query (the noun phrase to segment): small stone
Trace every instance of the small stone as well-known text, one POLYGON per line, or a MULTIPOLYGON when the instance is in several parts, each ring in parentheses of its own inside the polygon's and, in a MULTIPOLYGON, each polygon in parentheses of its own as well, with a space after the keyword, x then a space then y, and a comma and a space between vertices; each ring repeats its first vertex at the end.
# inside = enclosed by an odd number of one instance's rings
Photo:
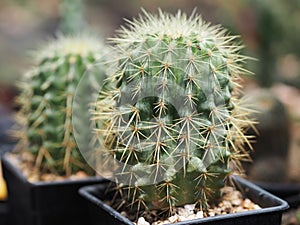
POLYGON ((168 218, 168 220, 170 223, 174 223, 178 221, 178 215, 176 214, 168 218))
POLYGON ((57 177, 53 174, 48 174, 50 173, 46 174, 42 174, 40 179, 43 181, 52 181, 57 179, 57 177))
POLYGON ((77 173, 71 176, 70 177, 71 180, 83 179, 88 177, 88 176, 85 172, 81 171, 78 171, 77 173))
POLYGON ((253 205, 253 209, 258 210, 256 209, 261 209, 261 207, 259 205, 255 204, 253 205))
POLYGON ((196 214, 196 218, 198 219, 199 218, 204 218, 204 216, 203 211, 198 211, 196 214))
POLYGON ((216 213, 212 211, 208 212, 208 214, 211 218, 211 216, 215 216, 216 213))
POLYGON ((225 200, 224 199, 223 204, 224 209, 227 209, 232 207, 231 203, 230 202, 230 201, 225 200))
POLYGON ((171 223, 167 220, 163 221, 157 221, 151 224, 154 225, 162 225, 171 223))
POLYGON ((38 182, 39 180, 39 178, 37 174, 28 175, 26 174, 24 175, 27 177, 28 181, 34 183, 34 182, 38 182))
POLYGON ((223 195, 225 195, 229 193, 231 193, 235 190, 231 187, 227 186, 227 187, 222 188, 222 190, 221 190, 223 195))
POLYGON ((244 200, 243 207, 247 209, 251 209, 253 204, 250 199, 247 198, 244 200))
POLYGON ((231 201, 232 205, 237 206, 239 206, 242 202, 242 200, 240 199, 235 199, 231 201))
POLYGON ((178 207, 180 208, 176 208, 178 209, 176 210, 179 216, 180 215, 181 215, 185 213, 185 212, 184 208, 178 207))
POLYGON ((137 225, 150 225, 150 223, 145 220, 144 217, 140 217, 137 222, 137 225))
POLYGON ((216 207, 211 211, 214 212, 217 216, 219 213, 220 215, 223 210, 224 210, 224 206, 220 207, 222 208, 218 207, 216 207))
POLYGON ((246 210, 241 206, 239 206, 237 207, 233 210, 234 213, 238 212, 242 212, 246 210))
POLYGON ((179 216, 188 216, 189 215, 189 211, 188 211, 184 208, 178 208, 178 210, 177 211, 179 216))
MULTIPOLYGON (((160 225, 177 223, 178 222, 215 216, 220 215, 226 215, 224 214, 243 212, 255 209, 260 209, 260 206, 256 204, 247 198, 243 200, 242 195, 239 191, 234 191, 234 188, 227 187, 223 193, 227 191, 232 192, 224 195, 220 200, 219 204, 210 206, 207 210, 203 211, 199 211, 195 212, 195 204, 188 204, 182 207, 176 208, 177 214, 174 215, 165 220, 157 220, 150 225, 160 225)), ((154 218, 159 218, 158 212, 153 210, 149 213, 154 216, 151 220, 149 216, 149 218, 145 215, 139 219, 136 225, 149 225, 151 224, 145 220, 151 221, 154 218)))
POLYGON ((187 217, 188 220, 192 220, 196 218, 196 215, 194 213, 190 215, 187 217))
POLYGON ((178 222, 180 222, 190 220, 188 217, 184 216, 178 216, 178 222))
POLYGON ((187 204, 183 206, 185 207, 184 208, 186 211, 193 212, 195 208, 195 204, 187 204))
POLYGON ((123 210, 120 214, 125 217, 127 217, 127 213, 124 211, 123 210))

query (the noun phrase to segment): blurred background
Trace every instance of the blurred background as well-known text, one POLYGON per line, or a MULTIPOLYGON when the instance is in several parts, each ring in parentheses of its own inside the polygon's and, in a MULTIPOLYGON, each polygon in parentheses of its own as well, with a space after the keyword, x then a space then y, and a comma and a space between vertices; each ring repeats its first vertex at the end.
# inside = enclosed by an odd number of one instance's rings
POLYGON ((124 23, 123 18, 130 18, 138 16, 142 8, 156 13, 158 7, 169 12, 175 12, 179 9, 189 14, 196 8, 198 13, 202 15, 204 20, 209 21, 213 24, 220 24, 229 30, 231 34, 239 34, 243 43, 246 47, 242 52, 257 59, 248 62, 247 68, 255 74, 244 78, 245 93, 253 96, 254 105, 261 111, 263 116, 258 116, 261 139, 266 140, 264 144, 255 146, 255 152, 268 160, 274 155, 280 157, 258 166, 253 176, 260 177, 260 173, 265 174, 266 168, 270 171, 269 177, 290 180, 300 182, 300 80, 300 0, 174 0, 170 1, 154 0, 65 0, 0 0, 0 114, 1 118, 0 129, 6 129, 8 121, 5 116, 10 116, 15 107, 13 99, 17 92, 15 85, 32 65, 32 59, 29 53, 41 46, 48 40, 56 37, 59 32, 68 34, 88 30, 98 33, 103 39, 113 36, 115 30, 124 23), (274 170, 274 165, 284 171, 274 170))

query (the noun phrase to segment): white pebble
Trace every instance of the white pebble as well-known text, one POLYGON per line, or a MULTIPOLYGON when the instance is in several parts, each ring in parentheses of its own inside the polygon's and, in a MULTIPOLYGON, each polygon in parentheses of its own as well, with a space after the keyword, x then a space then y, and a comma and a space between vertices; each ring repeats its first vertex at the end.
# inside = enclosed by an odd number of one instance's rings
POLYGON ((255 204, 254 204, 253 208, 257 210, 257 209, 261 209, 261 207, 259 205, 255 204))
POLYGON ((184 216, 179 216, 178 219, 179 222, 185 221, 190 219, 184 216))
POLYGON ((195 208, 195 204, 186 204, 188 205, 184 205, 185 210, 188 211, 193 211, 195 208))
POLYGON ((186 216, 190 213, 184 208, 178 208, 177 211, 178 215, 181 216, 186 216))
POLYGON ((178 216, 176 213, 175 215, 168 218, 168 220, 170 223, 174 223, 178 221, 178 216))
POLYGON ((150 223, 145 220, 144 217, 140 217, 137 222, 137 225, 150 225, 150 223))
POLYGON ((203 211, 198 211, 196 214, 196 218, 204 218, 204 216, 203 211))
POLYGON ((209 216, 215 216, 215 212, 211 212, 213 211, 209 212, 208 211, 209 216))

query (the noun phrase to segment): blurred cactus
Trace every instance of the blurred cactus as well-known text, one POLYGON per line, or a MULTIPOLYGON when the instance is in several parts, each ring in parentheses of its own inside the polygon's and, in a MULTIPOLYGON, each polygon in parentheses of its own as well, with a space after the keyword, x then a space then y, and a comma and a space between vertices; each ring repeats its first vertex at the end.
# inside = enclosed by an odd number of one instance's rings
POLYGON ((229 1, 220 2, 222 5, 220 13, 224 13, 222 19, 227 25, 231 27, 233 32, 241 33, 249 47, 252 46, 252 53, 260 62, 252 66, 251 70, 257 74, 256 78, 262 87, 268 87, 279 81, 284 80, 276 62, 286 55, 292 54, 296 56, 300 56, 300 48, 298 44, 299 40, 300 30, 298 24, 299 19, 300 1, 298 0, 291 0, 287 5, 285 1, 279 0, 244 0, 240 1, 233 0, 229 1), (237 7, 230 7, 234 4, 237 7))
POLYGON ((82 32, 82 30, 86 29, 85 27, 84 10, 84 5, 81 0, 62 0, 60 4, 60 9, 61 19, 59 27, 59 30, 64 34, 74 34, 82 32))
POLYGON ((244 142, 249 143, 243 129, 251 123, 247 118, 247 111, 238 98, 240 86, 238 82, 241 74, 249 73, 241 66, 248 57, 238 54, 242 47, 233 41, 238 37, 228 35, 226 30, 219 26, 212 26, 202 20, 200 16, 194 13, 189 17, 180 11, 175 15, 160 11, 158 16, 145 12, 139 19, 128 21, 128 28, 124 27, 119 31, 119 35, 111 40, 118 55, 116 72, 111 76, 110 82, 116 84, 115 89, 106 91, 99 100, 95 119, 98 124, 98 136, 113 157, 123 163, 116 177, 117 182, 124 176, 128 177, 127 181, 128 185, 123 182, 118 184, 118 188, 129 205, 138 209, 160 209, 172 212, 176 206, 192 203, 197 203, 198 208, 205 208, 209 202, 219 197, 220 191, 231 172, 230 164, 240 165, 240 160, 248 156, 243 147, 244 142))
MULTIPOLYGON (((39 51, 36 52, 35 59, 36 66, 26 74, 26 80, 20 85, 21 89, 21 93, 17 100, 20 107, 17 117, 17 123, 23 127, 14 133, 20 139, 17 148, 24 151, 28 150, 34 155, 36 167, 41 170, 49 171, 57 174, 70 176, 75 171, 82 170, 89 174, 93 173, 92 169, 86 164, 76 144, 73 132, 72 121, 72 104, 76 88, 80 80, 86 71, 90 71, 94 63, 99 61, 104 50, 104 48, 100 41, 96 37, 85 35, 74 37, 60 37, 39 51)), ((85 112, 81 115, 86 115, 89 113, 85 112)), ((90 104, 87 99, 86 104, 90 104)))
POLYGON ((290 134, 290 127, 289 116, 284 105, 274 94, 274 93, 267 89, 260 89, 247 93, 251 96, 249 104, 255 113, 251 115, 257 122, 256 128, 247 130, 248 135, 256 136, 254 143, 252 144, 253 150, 251 153, 251 157, 253 160, 250 165, 246 165, 245 167, 248 174, 252 179, 264 181, 284 181, 288 176, 286 168, 288 159, 289 147, 291 139, 290 134))

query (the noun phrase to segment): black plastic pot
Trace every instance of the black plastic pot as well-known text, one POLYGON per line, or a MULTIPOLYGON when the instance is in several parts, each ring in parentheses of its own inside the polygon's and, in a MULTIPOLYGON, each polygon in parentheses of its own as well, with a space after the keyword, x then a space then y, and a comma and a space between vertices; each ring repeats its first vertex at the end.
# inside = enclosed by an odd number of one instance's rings
POLYGON ((278 197, 283 199, 288 202, 289 206, 292 208, 298 208, 300 205, 300 183, 272 183, 259 181, 255 181, 255 185, 256 184, 267 191, 277 196, 278 197))
POLYGON ((0 224, 2 225, 6 225, 7 223, 7 212, 8 214, 7 204, 6 202, 0 201, 0 224))
POLYGON ((8 224, 11 225, 78 225, 89 225, 88 211, 86 202, 79 196, 78 191, 83 186, 101 183, 105 180, 95 177, 79 180, 70 180, 50 182, 44 182, 30 183, 18 169, 4 156, 2 162, 4 178, 6 179, 8 191, 8 224))
MULTIPOLYGON (((7 225, 8 209, 8 205, 7 201, 0 201, 0 225, 7 225)), ((12 150, 14 146, 13 144, 4 144, 0 143, 0 161, 4 153, 12 151, 12 150)), ((1 136, 1 132, 0 130, 0 134, 1 136)), ((1 177, 1 173, 0 175, 1 177)))
MULTIPOLYGON (((175 223, 177 225, 194 224, 217 225, 280 225, 283 211, 287 209, 288 205, 286 202, 271 194, 250 182, 238 177, 234 177, 237 187, 245 196, 261 206, 262 209, 230 214, 198 219, 175 223)), ((134 223, 130 221, 112 208, 104 203, 103 201, 107 200, 105 193, 108 183, 106 184, 87 186, 80 189, 79 192, 89 203, 90 214, 90 218, 92 225, 124 225, 134 225, 134 223)))

